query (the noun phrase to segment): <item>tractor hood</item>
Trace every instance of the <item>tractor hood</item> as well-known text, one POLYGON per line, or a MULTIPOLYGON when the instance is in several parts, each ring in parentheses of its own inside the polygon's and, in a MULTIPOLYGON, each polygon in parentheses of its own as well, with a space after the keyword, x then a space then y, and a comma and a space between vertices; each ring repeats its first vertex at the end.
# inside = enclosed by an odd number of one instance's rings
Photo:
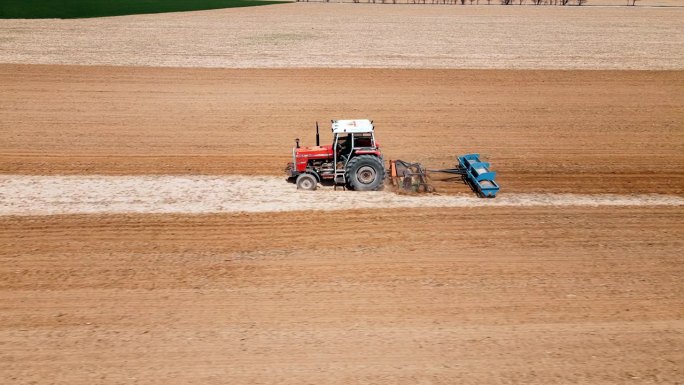
POLYGON ((331 158, 333 155, 333 149, 331 145, 325 145, 321 146, 312 146, 295 148, 295 158, 307 158, 312 159, 331 158))

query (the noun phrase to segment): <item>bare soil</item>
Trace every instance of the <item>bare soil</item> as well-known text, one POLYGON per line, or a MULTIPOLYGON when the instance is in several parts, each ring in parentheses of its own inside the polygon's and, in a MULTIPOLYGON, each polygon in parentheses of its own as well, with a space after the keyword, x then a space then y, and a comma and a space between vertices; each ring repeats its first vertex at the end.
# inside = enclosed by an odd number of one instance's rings
POLYGON ((132 383, 245 384, 455 384, 674 384, 681 381, 684 358, 684 290, 681 257, 684 235, 682 210, 669 208, 496 208, 423 209, 196 216, 161 215, 0 217, 0 342, 0 379, 1 383, 108 384, 132 383))
POLYGON ((189 214, 274 212, 316 210, 331 211, 358 209, 442 207, 521 207, 538 206, 551 207, 584 206, 596 207, 607 206, 669 206, 680 209, 684 207, 684 197, 657 194, 627 195, 605 194, 532 194, 500 193, 496 199, 479 199, 464 185, 462 194, 398 194, 389 186, 382 191, 352 193, 329 186, 319 186, 317 191, 300 191, 292 184, 285 184, 283 178, 259 176, 105 176, 101 175, 81 176, 46 176, 0 175, 0 215, 112 214, 133 213, 150 214, 168 213, 189 214))
POLYGON ((311 3, 293 3, 250 8, 74 20, 0 20, 0 63, 118 65, 129 66, 278 68, 299 67, 460 68, 534 69, 684 69, 684 7, 610 7, 399 5, 311 3))
MULTIPOLYGON (((457 154, 477 152, 490 161, 504 192, 683 194, 684 190, 684 133, 683 129, 684 71, 551 71, 322 69, 259 70, 175 69, 22 65, 0 65, 0 172, 7 174, 211 174, 282 175, 297 136, 306 144, 314 144, 315 120, 321 123, 323 142, 330 141, 328 125, 331 118, 373 118, 386 158, 420 161, 430 168, 452 167, 457 154)), ((442 192, 467 192, 458 182, 436 182, 442 192)))
MULTIPOLYGON (((0 78, 0 244, 0 383, 5 384, 500 384, 681 384, 684 359, 683 209, 684 119, 684 19, 681 8, 396 6, 345 4, 290 4, 249 9, 67 21, 0 20, 0 63, 0 78), (329 118, 374 118, 386 157, 419 161, 434 168, 453 166, 456 154, 479 151, 498 172, 503 191, 496 207, 469 206, 477 200, 468 195, 459 207, 367 207, 370 195, 325 191, 310 200, 282 181, 282 195, 276 187, 296 136, 311 145, 315 120, 321 122, 325 142, 329 118), (338 203, 338 211, 243 212, 242 207, 287 209, 295 199, 310 204, 338 203), (297 69, 214 69, 75 66, 71 64, 184 67, 301 67, 297 69), (217 215, 187 208, 242 200, 217 215), (398 67, 414 69, 319 69, 302 67, 398 67), (136 206, 148 214, 111 214, 136 206), (671 194, 668 207, 654 193, 671 194), (239 173, 262 181, 256 188, 239 173), (598 71, 594 69, 640 69, 648 71, 598 71), (184 214, 158 214, 171 207, 184 214), (66 212, 92 212, 87 215, 54 215, 66 212)), ((440 180, 438 190, 469 195, 464 185, 440 180)))

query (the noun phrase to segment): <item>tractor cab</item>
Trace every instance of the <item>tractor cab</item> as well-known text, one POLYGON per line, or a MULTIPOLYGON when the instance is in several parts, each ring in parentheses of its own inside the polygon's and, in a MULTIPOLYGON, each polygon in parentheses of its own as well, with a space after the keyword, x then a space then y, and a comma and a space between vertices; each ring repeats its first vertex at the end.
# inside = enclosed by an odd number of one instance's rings
POLYGON ((338 120, 332 122, 333 143, 334 155, 334 163, 343 162, 342 168, 355 154, 374 154, 380 157, 379 147, 375 140, 373 123, 369 120, 338 120))

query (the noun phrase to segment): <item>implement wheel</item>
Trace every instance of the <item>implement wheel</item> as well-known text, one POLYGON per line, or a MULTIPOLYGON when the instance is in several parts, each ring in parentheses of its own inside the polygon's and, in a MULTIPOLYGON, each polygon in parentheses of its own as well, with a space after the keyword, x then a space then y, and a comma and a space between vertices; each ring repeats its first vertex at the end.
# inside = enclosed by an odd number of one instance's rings
POLYGON ((310 174, 300 174, 296 180, 297 189, 302 190, 308 190, 312 191, 317 189, 317 180, 315 176, 310 174))
POLYGON ((346 174, 346 178, 351 189, 358 191, 373 191, 381 189, 383 187, 385 176, 385 170, 384 165, 378 157, 370 155, 361 155, 351 159, 347 165, 346 174))

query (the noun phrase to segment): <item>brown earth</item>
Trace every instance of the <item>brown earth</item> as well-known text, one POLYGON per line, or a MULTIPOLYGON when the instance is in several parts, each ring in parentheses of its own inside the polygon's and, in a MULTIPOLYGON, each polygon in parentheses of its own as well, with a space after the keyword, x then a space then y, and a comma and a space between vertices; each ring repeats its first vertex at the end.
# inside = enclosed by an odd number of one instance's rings
POLYGON ((438 209, 333 213, 307 212, 280 214, 193 216, 167 215, 0 217, 0 382, 4 384, 169 384, 571 384, 681 384, 684 359, 684 266, 681 262, 684 217, 678 208, 520 208, 438 209))
MULTIPOLYGON (((479 152, 492 163, 506 192, 641 193, 684 193, 684 123, 684 71, 517 71, 475 70, 290 69, 178 69, 19 65, 0 65, 0 172, 26 174, 252 174, 281 175, 297 136, 306 144, 314 143, 314 121, 321 122, 323 143, 330 141, 329 118, 373 118, 387 158, 422 161, 427 167, 453 166, 456 153, 479 152)), ((465 187, 441 182, 442 191, 461 190, 465 187)))
POLYGON ((684 7, 456 6, 452 5, 292 3, 266 6, 204 11, 71 20, 0 20, 0 63, 235 68, 347 67, 404 68, 594 69, 684 70, 684 7))
MULTIPOLYGON (((204 215, 132 215, 0 216, 0 383, 5 384, 275 384, 681 384, 684 359, 683 211, 677 207, 639 207, 496 207, 204 215)), ((20 65, 0 65, 0 172, 4 174, 281 174, 295 136, 313 142, 313 121, 353 117, 375 119, 386 156, 421 161, 430 166, 449 166, 457 153, 479 151, 493 163, 505 192, 547 192, 684 193, 683 71, 546 71, 310 69, 272 70, 170 69, 20 65)), ((440 189, 465 191, 462 185, 440 183, 440 189)))

